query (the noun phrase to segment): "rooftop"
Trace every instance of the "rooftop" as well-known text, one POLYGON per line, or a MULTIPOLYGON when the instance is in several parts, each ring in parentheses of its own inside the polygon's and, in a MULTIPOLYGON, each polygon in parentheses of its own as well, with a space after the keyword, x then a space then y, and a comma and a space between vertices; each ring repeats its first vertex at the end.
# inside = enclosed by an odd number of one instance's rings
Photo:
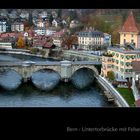
POLYGON ((140 50, 127 50, 123 48, 121 48, 109 47, 108 50, 110 50, 122 53, 127 54, 139 54, 140 52, 140 50))
POLYGON ((140 30, 136 22, 132 11, 131 11, 127 19, 124 23, 124 24, 119 32, 135 32, 139 33, 140 31, 140 30))
POLYGON ((99 35, 103 37, 104 35, 104 33, 100 31, 96 30, 85 30, 78 33, 79 36, 90 36, 99 35))

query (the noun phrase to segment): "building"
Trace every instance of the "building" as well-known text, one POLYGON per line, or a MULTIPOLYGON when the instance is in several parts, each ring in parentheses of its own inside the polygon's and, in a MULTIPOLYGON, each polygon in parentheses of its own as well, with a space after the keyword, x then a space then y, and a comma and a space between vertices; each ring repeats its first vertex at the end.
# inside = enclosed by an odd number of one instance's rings
POLYGON ((45 27, 45 23, 42 18, 39 18, 36 24, 37 27, 45 27))
POLYGON ((64 39, 64 36, 66 32, 66 30, 62 30, 60 31, 53 34, 55 35, 52 35, 53 43, 54 45, 58 47, 62 47, 62 43, 64 39))
POLYGON ((103 55, 102 58, 102 64, 101 75, 105 77, 107 77, 109 71, 112 71, 112 54, 109 54, 107 53, 103 55))
POLYGON ((110 46, 111 44, 111 35, 107 33, 104 33, 104 45, 106 46, 110 46))
POLYGON ((106 56, 103 56, 103 61, 104 59, 105 61, 102 62, 102 68, 101 72, 102 76, 106 77, 107 76, 107 72, 111 70, 114 72, 116 79, 116 80, 120 81, 121 80, 123 81, 127 79, 127 78, 130 79, 132 78, 132 74, 133 70, 132 65, 132 61, 136 61, 140 60, 140 50, 126 50, 122 48, 115 48, 111 47, 113 48, 108 48, 108 49, 107 53, 112 55, 112 63, 108 63, 111 64, 112 64, 112 68, 110 69, 111 68, 106 66, 108 65, 107 57, 106 60, 104 58, 106 56))
POLYGON ((52 47, 53 43, 52 38, 48 36, 45 36, 39 35, 34 37, 33 38, 33 47, 40 48, 40 49, 44 48, 48 48, 48 49, 52 47))
POLYGON ((16 31, 20 32, 24 31, 24 26, 23 22, 15 22, 11 25, 11 29, 12 31, 16 31))
POLYGON ((6 26, 7 28, 6 22, 7 21, 0 21, 0 33, 6 32, 6 26))
POLYGON ((94 50, 96 46, 97 47, 102 47, 104 44, 104 34, 103 32, 92 29, 92 30, 90 29, 88 30, 87 30, 79 32, 78 37, 78 42, 79 48, 87 50, 94 50))
POLYGON ((47 18, 48 14, 47 15, 47 11, 44 11, 42 12, 38 15, 42 18, 47 18))
POLYGON ((136 106, 140 106, 140 66, 139 68, 140 64, 140 61, 133 61, 132 64, 133 72, 132 77, 133 75, 132 82, 132 89, 135 99, 135 104, 136 106))
POLYGON ((79 21, 76 20, 72 20, 70 23, 70 28, 75 28, 79 26, 80 25, 79 21))
POLYGON ((37 35, 45 35, 46 33, 46 28, 44 27, 36 27, 35 26, 34 31, 37 35))
POLYGON ((46 29, 46 35, 49 36, 50 36, 56 33, 56 31, 52 29, 46 29))
POLYGON ((57 27, 58 27, 58 22, 54 19, 52 22, 52 26, 57 27))
POLYGON ((120 39, 120 45, 124 46, 126 45, 130 45, 136 49, 139 49, 140 47, 140 30, 135 20, 134 16, 132 12, 131 11, 128 17, 124 23, 124 24, 120 30, 119 29, 120 39))

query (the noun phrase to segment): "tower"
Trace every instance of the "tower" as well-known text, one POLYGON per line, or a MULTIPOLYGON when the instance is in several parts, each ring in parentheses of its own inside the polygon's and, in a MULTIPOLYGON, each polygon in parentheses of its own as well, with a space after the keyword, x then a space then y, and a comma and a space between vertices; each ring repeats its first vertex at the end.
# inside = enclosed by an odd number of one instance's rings
POLYGON ((136 49, 140 48, 140 30, 136 22, 132 11, 131 11, 128 17, 124 23, 120 31, 119 30, 120 38, 120 45, 126 46, 124 45, 130 45, 134 47, 136 49))

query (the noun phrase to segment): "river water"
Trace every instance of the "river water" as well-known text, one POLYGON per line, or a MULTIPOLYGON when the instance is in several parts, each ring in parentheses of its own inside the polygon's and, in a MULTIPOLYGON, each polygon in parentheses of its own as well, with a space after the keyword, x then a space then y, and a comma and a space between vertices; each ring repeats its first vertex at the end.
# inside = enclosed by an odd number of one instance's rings
MULTIPOLYGON (((10 91, 0 88, 0 107, 113 107, 116 105, 113 103, 108 103, 108 102, 105 96, 104 98, 103 92, 100 88, 98 84, 95 82, 89 87, 87 89, 81 90, 74 87, 73 84, 60 82, 53 90, 49 91, 42 91, 38 89, 31 83, 25 83, 19 86, 17 89, 10 91)), ((23 60, 42 61, 46 61, 46 59, 39 58, 27 56, 17 55, 13 55, 9 54, 5 55, 6 54, 0 54, 0 61, 19 61, 23 60)), ((14 79, 14 74, 10 76, 14 79)), ((51 61, 53 60, 49 60, 47 61, 51 61)))

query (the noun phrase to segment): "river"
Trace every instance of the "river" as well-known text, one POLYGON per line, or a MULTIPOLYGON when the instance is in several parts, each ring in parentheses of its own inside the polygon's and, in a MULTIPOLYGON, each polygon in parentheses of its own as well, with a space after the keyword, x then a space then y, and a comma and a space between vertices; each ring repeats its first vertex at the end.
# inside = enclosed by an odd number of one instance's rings
MULTIPOLYGON (((60 82, 53 90, 49 91, 42 91, 38 89, 31 83, 25 83, 21 85, 16 89, 11 91, 5 90, 2 88, 0 88, 0 107, 113 107, 116 105, 113 103, 109 103, 106 98, 103 94, 103 92, 100 88, 98 84, 95 82, 89 87, 83 90, 78 89, 73 86, 73 84, 60 82)), ((9 54, 5 55, 6 54, 0 54, 0 61, 19 61, 23 60, 42 61, 46 61, 46 59, 39 58, 35 57, 26 56, 18 55, 13 55, 9 54)), ((47 59, 49 61, 53 61, 48 59, 47 59)), ((14 79, 14 74, 12 78, 14 79)))

